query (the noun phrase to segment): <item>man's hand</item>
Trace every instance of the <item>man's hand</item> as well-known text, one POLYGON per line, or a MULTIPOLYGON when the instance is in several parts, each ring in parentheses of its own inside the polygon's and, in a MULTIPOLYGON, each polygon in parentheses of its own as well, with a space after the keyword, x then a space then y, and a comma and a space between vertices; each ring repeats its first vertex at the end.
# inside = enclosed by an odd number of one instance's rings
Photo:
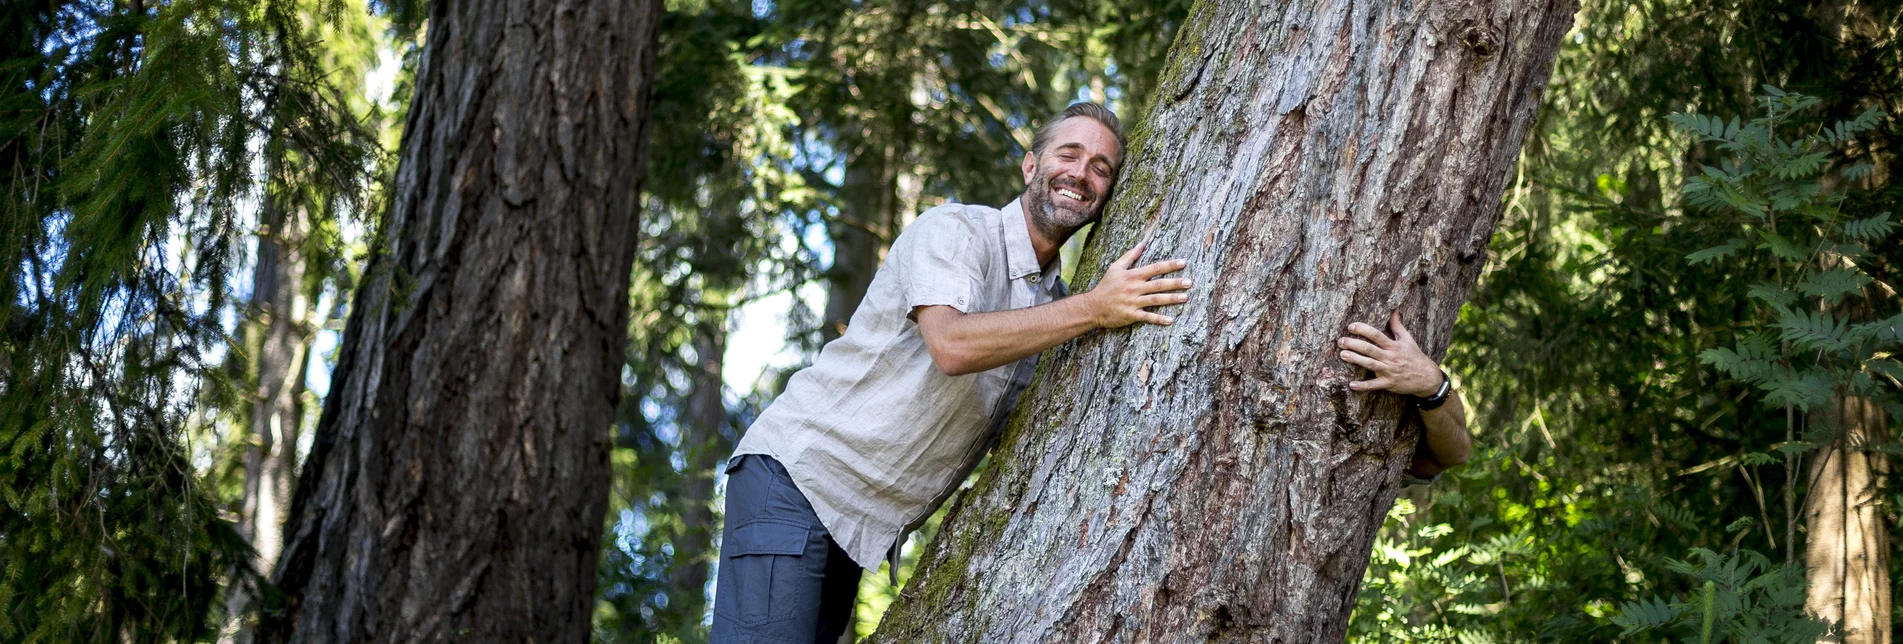
POLYGON ((1340 357, 1343 361, 1374 371, 1374 378, 1348 383, 1351 389, 1358 392, 1387 390, 1399 394, 1428 398, 1438 392, 1446 377, 1436 363, 1422 352, 1415 340, 1403 325, 1397 311, 1390 315, 1389 327, 1394 333, 1393 339, 1370 325, 1357 322, 1349 325, 1347 331, 1363 337, 1343 337, 1336 342, 1341 349, 1340 357))
POLYGON ((1189 289, 1193 283, 1187 278, 1152 279, 1187 267, 1186 260, 1166 260, 1134 268, 1133 264, 1146 247, 1141 242, 1110 265, 1101 281, 1085 295, 1092 305, 1094 324, 1100 328, 1117 328, 1140 322, 1161 325, 1170 325, 1174 318, 1145 310, 1148 307, 1178 304, 1188 300, 1188 295, 1174 292, 1189 289))
MULTIPOLYGON (((1349 324, 1348 332, 1362 337, 1343 337, 1337 341, 1343 361, 1372 370, 1375 377, 1348 383, 1352 391, 1365 392, 1385 390, 1404 395, 1426 397, 1436 394, 1447 377, 1434 361, 1426 356, 1401 321, 1397 310, 1391 315, 1388 325, 1394 334, 1392 338, 1370 325, 1359 323, 1349 324)), ((1437 408, 1419 412, 1425 427, 1408 472, 1418 477, 1431 477, 1448 468, 1464 463, 1471 455, 1471 437, 1465 427, 1465 409, 1459 398, 1450 394, 1450 399, 1437 408)))

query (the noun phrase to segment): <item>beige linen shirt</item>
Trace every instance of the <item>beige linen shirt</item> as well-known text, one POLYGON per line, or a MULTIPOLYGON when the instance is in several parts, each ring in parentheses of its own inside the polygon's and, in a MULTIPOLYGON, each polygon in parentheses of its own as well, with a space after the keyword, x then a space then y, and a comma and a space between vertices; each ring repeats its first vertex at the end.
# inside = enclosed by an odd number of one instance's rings
POLYGON ((873 570, 904 534, 935 509, 976 465, 1034 372, 1036 356, 980 373, 949 377, 937 368, 911 315, 915 306, 944 305, 969 313, 1028 308, 1066 295, 1056 262, 1039 267, 1021 207, 1016 200, 1001 209, 955 204, 937 207, 922 214, 894 243, 842 337, 826 345, 813 365, 794 374, 783 392, 748 429, 734 454, 764 454, 781 461, 836 542, 862 567, 873 570))

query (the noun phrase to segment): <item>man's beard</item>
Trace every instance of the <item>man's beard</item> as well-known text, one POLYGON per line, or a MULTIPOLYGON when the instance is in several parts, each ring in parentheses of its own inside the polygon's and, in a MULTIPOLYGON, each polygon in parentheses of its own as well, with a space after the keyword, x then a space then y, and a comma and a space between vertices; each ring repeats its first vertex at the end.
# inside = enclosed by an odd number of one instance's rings
POLYGON ((1069 189, 1083 196, 1086 203, 1097 203, 1097 197, 1084 182, 1067 178, 1050 179, 1046 169, 1040 164, 1026 195, 1027 200, 1026 207, 1034 226, 1047 237, 1053 239, 1066 239, 1083 226, 1095 221, 1100 214, 1101 205, 1083 212, 1056 205, 1053 198, 1055 190, 1059 188, 1069 189))

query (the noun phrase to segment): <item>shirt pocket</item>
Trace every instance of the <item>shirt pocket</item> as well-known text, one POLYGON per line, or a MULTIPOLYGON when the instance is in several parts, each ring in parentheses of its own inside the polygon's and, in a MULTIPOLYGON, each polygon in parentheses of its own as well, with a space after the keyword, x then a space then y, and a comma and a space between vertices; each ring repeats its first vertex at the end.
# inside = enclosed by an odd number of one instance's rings
POLYGON ((743 626, 751 627, 792 618, 804 610, 811 611, 817 608, 819 584, 811 582, 812 572, 804 555, 809 541, 809 531, 805 526, 769 521, 758 521, 733 528, 722 545, 722 566, 729 568, 717 593, 730 601, 717 600, 716 605, 731 606, 729 615, 743 626))

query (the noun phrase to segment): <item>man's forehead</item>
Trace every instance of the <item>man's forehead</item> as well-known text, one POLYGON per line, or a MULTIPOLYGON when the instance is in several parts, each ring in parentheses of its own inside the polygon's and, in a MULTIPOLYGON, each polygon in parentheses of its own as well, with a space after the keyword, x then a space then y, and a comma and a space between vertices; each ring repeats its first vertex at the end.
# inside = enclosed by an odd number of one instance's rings
POLYGON ((1089 154, 1101 154, 1113 164, 1119 162, 1120 152, 1115 135, 1105 126, 1094 118, 1082 117, 1070 117, 1059 123, 1052 136, 1052 148, 1077 147, 1089 154))

